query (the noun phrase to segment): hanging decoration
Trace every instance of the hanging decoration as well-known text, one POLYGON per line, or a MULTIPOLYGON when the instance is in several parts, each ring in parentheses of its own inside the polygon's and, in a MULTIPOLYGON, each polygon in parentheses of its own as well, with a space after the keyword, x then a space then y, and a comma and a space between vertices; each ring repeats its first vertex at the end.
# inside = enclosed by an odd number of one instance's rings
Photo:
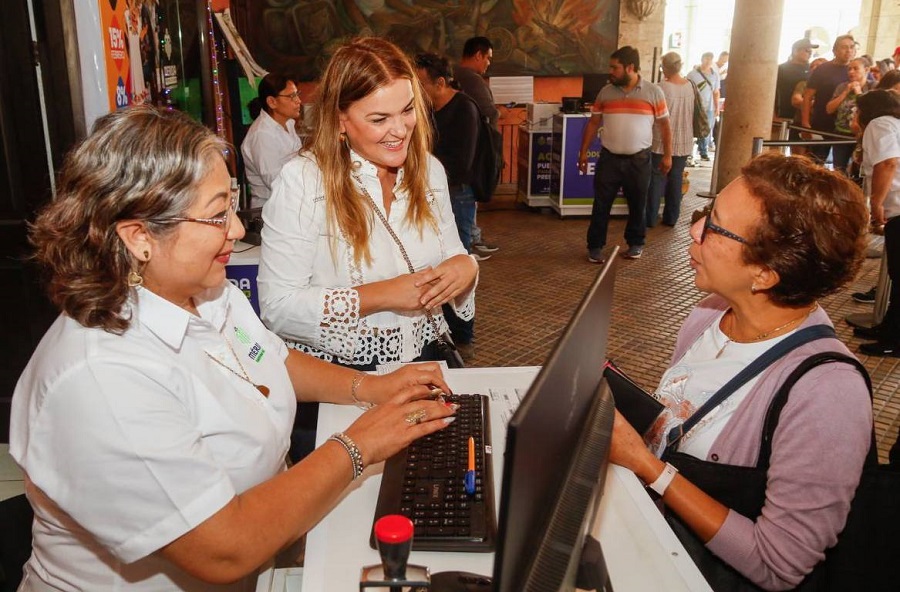
POLYGON ((256 87, 256 79, 264 76, 269 73, 255 61, 232 20, 230 9, 230 0, 212 0, 214 15, 232 53, 237 59, 246 76, 251 87, 256 87))
POLYGON ((213 16, 213 11, 211 2, 207 0, 207 10, 209 43, 212 73, 213 93, 213 97, 215 112, 216 132, 219 137, 225 139, 224 104, 223 92, 220 81, 219 70, 219 62, 218 57, 219 53, 214 31, 213 16))
POLYGON ((660 0, 627 0, 627 4, 630 11, 642 21, 649 17, 660 5, 660 0))

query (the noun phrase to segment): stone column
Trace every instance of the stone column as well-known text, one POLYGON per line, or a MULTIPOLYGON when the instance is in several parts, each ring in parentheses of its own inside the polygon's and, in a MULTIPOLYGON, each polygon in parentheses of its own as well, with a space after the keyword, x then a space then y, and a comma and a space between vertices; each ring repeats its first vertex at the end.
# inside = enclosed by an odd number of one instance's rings
POLYGON ((777 75, 778 55, 784 0, 740 0, 735 3, 730 50, 726 110, 720 138, 716 150, 717 183, 715 189, 717 193, 739 175, 741 167, 751 158, 752 140, 756 136, 770 138, 777 75))

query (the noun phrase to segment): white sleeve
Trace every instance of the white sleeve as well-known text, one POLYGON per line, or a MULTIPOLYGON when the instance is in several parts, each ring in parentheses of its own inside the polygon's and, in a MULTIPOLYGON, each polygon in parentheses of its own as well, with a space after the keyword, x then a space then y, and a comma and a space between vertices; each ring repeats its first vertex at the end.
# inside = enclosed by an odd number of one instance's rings
POLYGON ((109 357, 91 358, 84 364, 71 370, 44 394, 44 401, 32 427, 25 465, 31 481, 114 555, 127 564, 144 557, 186 533, 220 510, 236 495, 232 482, 206 447, 179 391, 191 388, 190 379, 180 368, 166 366, 152 360, 131 361, 109 357))
POLYGON ((318 168, 307 157, 298 157, 287 163, 274 183, 272 195, 264 206, 261 253, 258 278, 261 318, 271 330, 283 338, 293 339, 346 359, 351 357, 356 348, 359 320, 359 297, 355 288, 313 286, 312 279, 318 249, 327 248, 327 232, 324 194, 318 179, 318 168))
MULTIPOLYGON (((279 131, 258 124, 258 128, 252 126, 241 146, 241 151, 246 162, 267 188, 271 190, 274 182, 285 163, 297 154, 286 148, 286 142, 284 134, 278 135, 279 131)), ((261 114, 260 118, 267 117, 261 114)))
POLYGON ((900 136, 897 132, 897 128, 890 119, 895 119, 891 116, 875 118, 866 127, 863 138, 863 150, 864 160, 873 166, 890 159, 900 157, 900 136))

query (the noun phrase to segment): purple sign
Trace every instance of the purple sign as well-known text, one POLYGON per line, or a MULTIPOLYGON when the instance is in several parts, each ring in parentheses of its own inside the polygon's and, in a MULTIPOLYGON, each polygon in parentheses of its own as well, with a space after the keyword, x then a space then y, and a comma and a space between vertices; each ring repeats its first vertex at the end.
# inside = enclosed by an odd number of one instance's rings
POLYGON ((600 138, 595 138, 589 146, 587 171, 583 175, 578 169, 578 159, 584 130, 590 118, 586 117, 564 117, 564 123, 565 127, 564 136, 562 171, 562 196, 564 204, 570 200, 579 200, 573 203, 584 203, 583 199, 593 200, 594 196, 593 184, 594 180, 596 161, 600 151, 600 138))
POLYGON ((531 160, 529 171, 531 177, 530 186, 532 195, 549 195, 550 191, 551 171, 551 160, 552 134, 549 132, 532 132, 531 160))
POLYGON ((260 315, 257 283, 258 265, 252 264, 242 265, 238 264, 226 265, 226 277, 247 296, 255 312, 260 315))

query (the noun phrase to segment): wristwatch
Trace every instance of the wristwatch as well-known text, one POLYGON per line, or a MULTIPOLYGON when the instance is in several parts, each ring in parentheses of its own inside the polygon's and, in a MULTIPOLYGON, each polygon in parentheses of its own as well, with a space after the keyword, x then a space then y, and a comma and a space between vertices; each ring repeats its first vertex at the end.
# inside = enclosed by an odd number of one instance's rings
POLYGON ((667 462, 662 472, 655 481, 649 484, 648 487, 662 497, 674 478, 678 471, 674 466, 667 462))

